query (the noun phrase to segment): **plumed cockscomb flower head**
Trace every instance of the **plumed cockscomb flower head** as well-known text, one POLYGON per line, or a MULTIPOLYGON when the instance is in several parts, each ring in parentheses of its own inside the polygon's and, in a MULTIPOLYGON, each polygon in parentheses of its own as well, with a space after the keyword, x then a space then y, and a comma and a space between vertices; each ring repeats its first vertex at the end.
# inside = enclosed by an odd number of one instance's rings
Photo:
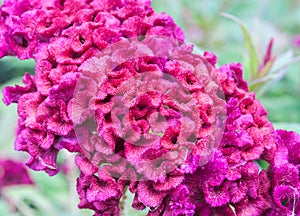
MULTIPOLYGON (((214 75, 214 69, 201 55, 191 54, 192 47, 183 44, 179 41, 169 38, 154 36, 147 36, 142 40, 138 38, 131 38, 114 44, 105 49, 95 57, 88 59, 78 69, 81 75, 76 86, 74 96, 70 101, 72 112, 72 120, 75 125, 75 132, 86 157, 103 170, 107 170, 112 176, 120 178, 127 169, 132 169, 136 171, 135 180, 148 179, 155 181, 164 181, 165 175, 177 169, 184 173, 186 169, 180 169, 187 157, 198 157, 198 163, 204 164, 211 158, 219 143, 223 132, 222 121, 225 114, 225 101, 222 97, 222 91, 214 75)), ((123 178, 129 178, 126 174, 123 178)))
POLYGON ((64 148, 72 152, 81 152, 74 130, 70 99, 74 96, 74 88, 82 72, 78 68, 88 59, 94 57, 109 45, 130 37, 150 35, 160 35, 176 39, 180 41, 184 40, 183 34, 179 27, 173 22, 172 18, 164 14, 157 14, 150 6, 150 1, 115 0, 111 1, 97 0, 87 2, 74 0, 60 1, 39 1, 23 0, 21 1, 5 1, 0 9, 1 47, 0 56, 11 55, 17 55, 20 59, 34 58, 36 64, 34 77, 26 74, 23 79, 25 86, 8 87, 3 90, 4 102, 8 105, 12 103, 18 103, 19 122, 18 135, 15 144, 17 150, 27 151, 32 157, 26 164, 35 170, 45 170, 48 174, 53 175, 57 173, 56 157, 60 149, 64 148))
POLYGON ((26 73, 23 78, 24 86, 6 87, 3 91, 5 105, 17 102, 19 119, 15 150, 28 152, 31 156, 26 165, 35 170, 44 170, 50 175, 58 174, 57 155, 63 149, 77 153, 75 162, 81 171, 77 181, 77 189, 80 199, 79 207, 93 209, 96 215, 120 215, 119 202, 127 189, 134 194, 132 206, 137 210, 149 209, 148 215, 252 215, 279 215, 299 213, 299 135, 293 132, 275 131, 267 118, 267 111, 249 90, 247 83, 243 78, 243 67, 238 62, 216 68, 217 57, 208 51, 202 55, 193 53, 193 46, 185 43, 183 32, 168 15, 155 13, 148 0, 93 0, 89 1, 71 0, 60 1, 6 0, 0 8, 0 57, 11 55, 24 59, 33 58, 36 63, 34 76, 26 73), (256 160, 265 160, 271 165, 267 170, 261 170, 256 160))
MULTIPOLYGON (((145 205, 153 208, 159 205, 165 194, 176 187, 182 182, 184 173, 191 173, 199 163, 205 164, 213 154, 221 138, 223 128, 222 117, 225 113, 225 103, 221 89, 214 72, 214 64, 199 55, 192 54, 192 46, 184 44, 184 37, 182 31, 168 15, 155 13, 147 1, 90 1, 89 3, 80 1, 62 1, 38 2, 26 0, 21 2, 5 1, 1 9, 1 29, 4 33, 2 46, 6 47, 0 55, 17 55, 20 59, 34 58, 36 64, 34 76, 25 75, 23 81, 25 86, 8 87, 4 89, 4 103, 18 103, 19 125, 15 146, 16 150, 27 151, 31 157, 26 165, 35 170, 44 170, 51 176, 58 172, 56 161, 58 152, 64 148, 72 152, 78 152, 82 154, 76 161, 82 173, 78 181, 78 189, 82 202, 81 207, 93 208, 97 212, 104 212, 105 204, 98 204, 99 188, 94 186, 85 192, 84 180, 99 182, 104 182, 95 173, 109 174, 117 180, 115 184, 124 189, 130 179, 132 183, 130 189, 145 205), (153 198, 160 193, 155 202, 149 202, 148 192, 153 198), (133 182, 142 179, 151 181, 134 185, 133 182), (194 164, 185 163, 187 157, 193 160, 194 164), (92 199, 90 194, 98 194, 92 199), (155 192, 151 192, 150 188, 154 188, 155 192)), ((119 193, 112 199, 117 202, 123 193, 119 193)))

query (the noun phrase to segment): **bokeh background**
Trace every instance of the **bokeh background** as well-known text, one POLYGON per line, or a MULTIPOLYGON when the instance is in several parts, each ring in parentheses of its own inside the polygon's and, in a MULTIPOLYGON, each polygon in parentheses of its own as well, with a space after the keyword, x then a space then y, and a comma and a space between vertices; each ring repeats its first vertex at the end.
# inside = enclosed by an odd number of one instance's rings
MULTIPOLYGON (((241 21, 247 29, 259 60, 263 59, 266 49, 271 38, 274 38, 273 54, 276 58, 269 74, 268 82, 263 82, 259 89, 255 89, 257 96, 269 112, 269 119, 273 122, 275 127, 300 132, 300 65, 299 61, 300 49, 300 0, 254 0, 250 1, 236 0, 153 0, 153 6, 159 12, 165 12, 173 17, 176 22, 183 28, 188 42, 196 45, 199 52, 206 50, 213 52, 218 56, 218 65, 227 64, 234 62, 240 62, 244 65, 246 73, 251 73, 251 66, 249 62, 249 50, 245 45, 246 40, 240 26, 237 22, 220 15, 223 12, 233 15, 241 21)), ((28 186, 16 186, 4 188, 0 188, 0 215, 14 216, 18 215, 27 216, 34 216, 38 215, 49 216, 57 215, 62 216, 75 216, 93 215, 90 211, 78 210, 76 206, 78 202, 75 187, 75 179, 78 173, 72 162, 73 157, 65 152, 61 152, 59 159, 65 172, 51 178, 43 173, 28 172, 36 184, 28 186)), ((17 108, 15 104, 7 107, 0 101, 0 159, 7 159, 12 158, 19 161, 26 161, 27 155, 20 152, 14 152, 13 147, 17 121, 17 108)), ((13 57, 6 57, 0 60, 0 90, 5 86, 21 83, 21 77, 27 72, 33 74, 34 68, 33 60, 21 61, 13 57)), ((124 215, 146 215, 142 213, 137 213, 131 209, 129 204, 132 197, 128 197, 124 202, 124 215)), ((0 165, 0 178, 2 174, 0 165)))

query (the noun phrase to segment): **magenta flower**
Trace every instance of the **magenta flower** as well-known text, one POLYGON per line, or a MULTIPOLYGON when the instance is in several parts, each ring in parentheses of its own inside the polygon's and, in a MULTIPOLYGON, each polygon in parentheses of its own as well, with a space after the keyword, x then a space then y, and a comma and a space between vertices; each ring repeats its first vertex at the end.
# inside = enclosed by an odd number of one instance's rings
POLYGON ((298 47, 300 47, 300 35, 297 35, 294 40, 294 44, 298 47))
POLYGON ((300 206, 298 201, 300 196, 300 189, 299 166, 300 162, 299 158, 299 154, 300 136, 295 132, 280 130, 276 130, 276 138, 277 150, 274 157, 274 164, 270 172, 271 177, 273 182, 272 189, 272 194, 274 202, 272 208, 268 214, 271 215, 290 215, 294 214, 296 215, 300 214, 300 206))
MULTIPOLYGON (((62 149, 77 153, 75 162, 81 173, 77 180, 77 189, 80 199, 79 207, 93 209, 96 215, 120 215, 119 203, 127 188, 134 196, 132 206, 138 210, 149 209, 148 215, 279 215, 299 213, 299 206, 296 202, 299 198, 299 135, 293 132, 275 131, 267 116, 267 111, 249 90, 247 82, 243 78, 243 67, 238 62, 216 68, 217 57, 209 52, 199 55, 193 53, 193 46, 185 44, 183 32, 168 15, 155 13, 148 0, 104 0, 82 1, 72 0, 60 1, 6 0, 0 10, 0 57, 14 55, 22 59, 32 58, 36 61, 35 76, 25 74, 23 80, 24 86, 6 87, 3 91, 5 105, 17 102, 19 120, 15 150, 28 152, 30 158, 26 165, 32 169, 54 175, 58 173, 57 156, 62 149), (266 160, 271 166, 266 170, 261 170, 256 160, 266 160)), ((269 60, 270 48, 265 62, 269 60)))
MULTIPOLYGON (((189 158, 186 164, 182 167, 186 172, 184 181, 180 184, 188 187, 187 201, 191 206, 195 206, 194 215, 212 215, 210 214, 223 215, 225 211, 227 215, 262 215, 272 207, 272 198, 269 192, 271 187, 269 178, 265 171, 260 171, 254 160, 263 159, 267 160, 271 163, 271 158, 274 157, 271 153, 274 148, 274 131, 272 126, 266 117, 267 113, 259 101, 255 99, 254 93, 248 93, 247 83, 242 78, 242 69, 240 64, 233 64, 229 66, 226 65, 215 71, 220 78, 221 87, 223 88, 227 105, 227 115, 224 134, 221 143, 213 157, 208 163, 200 167, 197 158, 189 158)), ((160 215, 168 215, 168 207, 164 207, 170 205, 169 195, 165 195, 163 201, 158 209, 149 215, 159 212, 160 215)), ((208 60, 215 64, 215 56, 206 54, 208 60)))
POLYGON ((74 119, 71 112, 72 102, 70 102, 73 96, 75 87, 80 76, 78 67, 89 58, 94 56, 110 44, 129 37, 160 32, 155 29, 163 26, 165 30, 160 31, 163 36, 174 37, 183 41, 183 33, 167 15, 161 15, 154 13, 153 9, 149 7, 149 1, 93 1, 89 4, 79 1, 49 2, 23 1, 19 2, 5 1, 1 8, 1 30, 4 34, 1 40, 2 52, 1 56, 6 55, 17 55, 20 59, 34 58, 36 62, 35 76, 25 75, 23 81, 25 86, 8 87, 3 91, 4 101, 8 106, 11 102, 18 103, 19 121, 18 137, 15 143, 15 149, 30 152, 31 158, 27 165, 36 170, 44 170, 51 175, 58 173, 56 162, 57 152, 62 148, 66 148, 72 152, 79 152, 80 148, 77 142, 73 127, 74 119), (140 33, 133 36, 127 29, 140 33))
POLYGON ((6 160, 0 159, 0 190, 5 187, 9 186, 20 185, 29 185, 33 184, 33 182, 27 171, 22 163, 11 160, 6 160))

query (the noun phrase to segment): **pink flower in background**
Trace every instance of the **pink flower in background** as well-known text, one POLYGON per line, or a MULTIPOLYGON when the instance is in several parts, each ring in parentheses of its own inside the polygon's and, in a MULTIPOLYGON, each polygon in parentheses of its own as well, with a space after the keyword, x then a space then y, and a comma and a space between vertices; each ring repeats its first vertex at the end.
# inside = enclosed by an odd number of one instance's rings
POLYGON ((300 47, 300 35, 297 35, 294 40, 294 45, 295 43, 296 47, 300 47))
POLYGON ((0 159, 0 190, 5 187, 9 186, 20 185, 29 185, 33 184, 33 182, 28 173, 28 172, 23 164, 23 163, 8 159, 9 160, 0 159))

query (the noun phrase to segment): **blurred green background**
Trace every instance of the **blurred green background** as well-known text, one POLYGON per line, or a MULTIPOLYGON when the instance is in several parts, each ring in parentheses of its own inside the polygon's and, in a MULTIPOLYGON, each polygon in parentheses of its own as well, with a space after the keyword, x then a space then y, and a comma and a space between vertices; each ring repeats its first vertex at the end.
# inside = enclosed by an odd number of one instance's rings
MULTIPOLYGON (((172 16, 176 22, 184 29, 187 41, 196 44, 200 50, 207 50, 215 53, 219 57, 218 65, 227 64, 234 62, 241 62, 247 67, 249 56, 245 46, 245 40, 240 27, 236 22, 219 15, 222 11, 238 17, 244 23, 248 30, 259 58, 262 59, 270 39, 274 37, 274 48, 273 53, 276 58, 274 69, 281 72, 264 85, 263 91, 259 91, 257 96, 269 112, 269 117, 276 127, 300 132, 300 63, 291 64, 288 68, 283 66, 300 55, 300 45, 296 46, 294 39, 300 32, 300 1, 296 0, 254 0, 250 1, 238 0, 153 0, 153 6, 159 12, 165 12, 172 16)), ((15 213, 9 213, 9 207, 0 197, 0 215, 23 215, 28 216, 43 215, 47 216, 60 215, 91 215, 91 211, 79 211, 76 207, 78 202, 74 180, 78 171, 69 163, 71 171, 66 175, 60 174, 50 180, 46 174, 30 172, 36 183, 36 187, 24 187, 10 188, 4 191, 14 204, 22 207, 20 211, 15 213)), ((17 120, 16 105, 6 107, 0 101, 0 158, 14 158, 25 161, 28 155, 13 151, 13 145, 17 120)), ((0 60, 0 82, 1 88, 21 82, 21 78, 25 72, 33 73, 35 63, 31 60, 21 61, 13 57, 6 57, 0 60)), ((60 160, 65 162, 72 161, 72 157, 64 151, 60 156, 60 160)), ((144 215, 133 213, 126 209, 124 215, 144 215)))
MULTIPOLYGON (((160 12, 165 11, 183 28, 188 41, 195 44, 202 50, 207 50, 215 53, 218 57, 218 65, 227 64, 234 62, 242 62, 245 68, 249 57, 244 45, 245 41, 241 29, 237 23, 225 18, 219 14, 223 12, 236 16, 244 23, 248 30, 251 37, 259 59, 263 58, 270 39, 274 39, 273 55, 277 57, 274 64, 274 71, 287 63, 294 57, 300 55, 300 45, 296 47, 295 40, 296 36, 300 34, 300 1, 296 0, 267 0, 263 1, 255 0, 250 1, 236 0, 172 0, 172 2, 167 0, 153 0, 153 6, 160 12)), ((257 95, 269 112, 269 119, 274 122, 276 128, 292 129, 300 132, 300 63, 295 63, 281 71, 279 76, 278 76, 265 85, 265 89, 257 95)))

